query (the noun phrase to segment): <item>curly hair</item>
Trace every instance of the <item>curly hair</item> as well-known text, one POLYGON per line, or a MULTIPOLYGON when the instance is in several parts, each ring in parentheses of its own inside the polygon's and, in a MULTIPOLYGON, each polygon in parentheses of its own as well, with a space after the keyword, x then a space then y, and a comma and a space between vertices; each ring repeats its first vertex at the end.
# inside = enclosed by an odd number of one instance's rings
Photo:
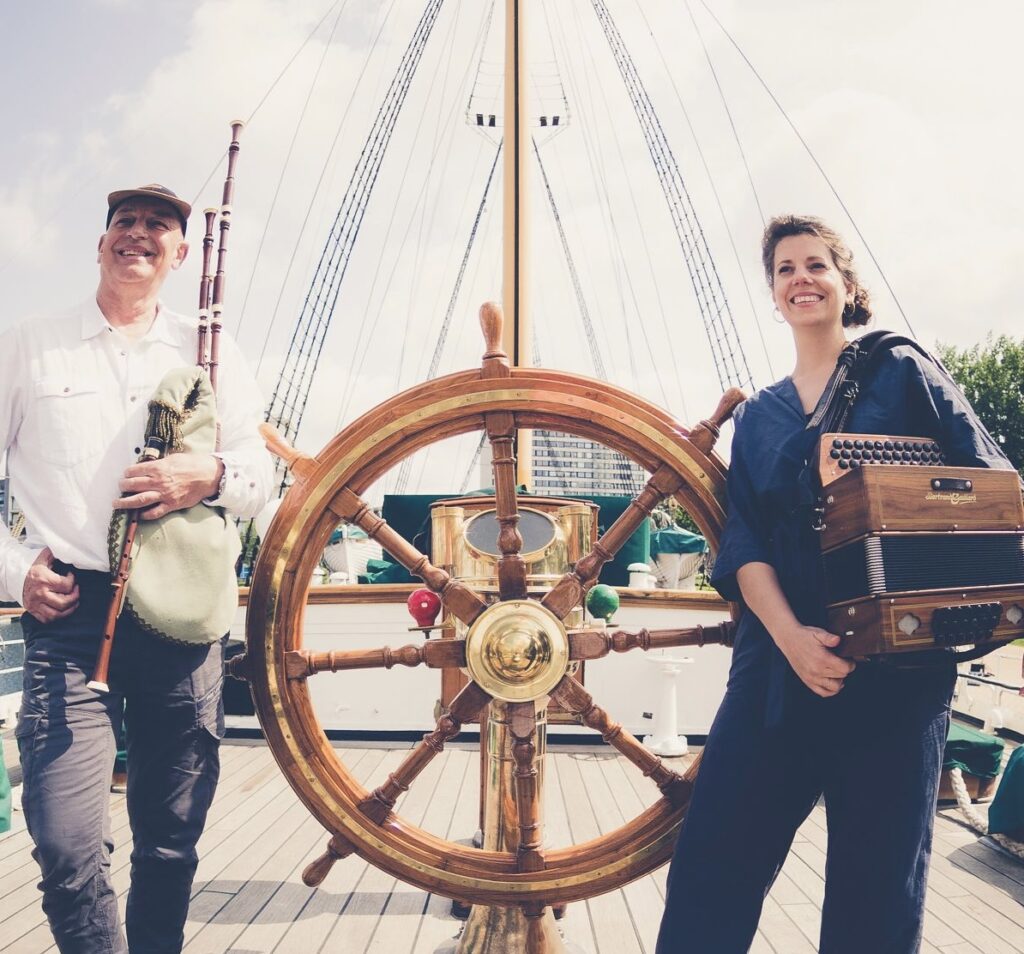
POLYGON ((853 254, 838 233, 818 218, 810 216, 783 215, 774 217, 766 226, 762 239, 762 262, 769 288, 774 288, 774 256, 777 245, 784 238, 805 234, 815 236, 824 242, 829 249, 834 263, 847 283, 853 290, 854 300, 845 305, 842 315, 842 323, 844 327, 862 326, 868 324, 872 317, 869 291, 861 284, 853 264, 853 254))

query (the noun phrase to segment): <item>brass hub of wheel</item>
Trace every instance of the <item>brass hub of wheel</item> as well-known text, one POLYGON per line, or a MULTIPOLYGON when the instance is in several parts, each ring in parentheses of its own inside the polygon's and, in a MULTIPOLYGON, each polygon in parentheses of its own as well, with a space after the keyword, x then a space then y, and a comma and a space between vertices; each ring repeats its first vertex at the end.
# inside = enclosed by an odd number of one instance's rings
POLYGON ((467 668, 474 681, 495 698, 509 702, 520 702, 538 699, 548 694, 565 675, 569 661, 569 645, 565 628, 559 619, 539 603, 526 600, 512 600, 492 605, 474 621, 466 636, 466 652, 467 668))

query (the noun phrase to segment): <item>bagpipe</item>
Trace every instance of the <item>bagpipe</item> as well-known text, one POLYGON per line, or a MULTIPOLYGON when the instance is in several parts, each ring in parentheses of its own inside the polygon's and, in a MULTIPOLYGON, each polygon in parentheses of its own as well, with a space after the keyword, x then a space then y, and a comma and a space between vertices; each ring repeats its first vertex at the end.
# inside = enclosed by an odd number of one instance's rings
MULTIPOLYGON (((227 632, 238 604, 234 565, 241 548, 237 531, 222 509, 201 503, 187 509, 174 511, 154 521, 140 521, 138 509, 113 512, 108 530, 108 550, 111 574, 111 597, 90 688, 106 693, 116 624, 122 612, 126 612, 141 629, 172 641, 187 644, 213 643, 227 632)), ((241 121, 233 121, 221 207, 205 209, 206 222, 200 282, 196 366, 171 370, 162 380, 149 403, 144 447, 138 462, 153 461, 178 452, 214 454, 220 441, 216 402, 227 253, 241 121), (212 271, 215 224, 220 214, 216 269, 212 271)))

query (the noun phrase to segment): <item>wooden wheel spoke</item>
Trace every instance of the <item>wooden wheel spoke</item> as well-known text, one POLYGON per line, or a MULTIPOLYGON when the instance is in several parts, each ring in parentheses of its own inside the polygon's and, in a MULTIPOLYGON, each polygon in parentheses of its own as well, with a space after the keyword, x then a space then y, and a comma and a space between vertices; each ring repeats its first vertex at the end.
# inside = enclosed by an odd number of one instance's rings
POLYGON ((516 490, 516 459, 514 449, 516 429, 514 415, 509 412, 498 412, 487 415, 485 419, 487 434, 492 446, 493 476, 495 495, 496 516, 499 526, 498 546, 502 555, 498 562, 499 595, 502 600, 526 598, 526 565, 520 554, 523 539, 518 527, 519 519, 516 490))
POLYGON ((564 619, 572 609, 580 604, 584 595, 597 579, 602 568, 619 550, 659 503, 681 488, 684 482, 675 471, 663 463, 652 475, 645 487, 620 516, 598 540, 591 551, 576 563, 575 567, 563 576, 541 602, 560 619, 564 619))
POLYGON ((713 644, 732 646, 737 624, 728 620, 715 625, 674 629, 652 630, 642 629, 636 632, 618 630, 611 632, 595 629, 572 630, 567 633, 570 647, 570 659, 577 660, 597 659, 614 652, 623 653, 637 648, 647 650, 713 644))
POLYGON ((330 508, 338 517, 358 526, 372 539, 379 543, 384 549, 412 574, 420 577, 429 588, 440 595, 446 608, 468 626, 474 621, 486 607, 484 600, 465 584, 452 579, 448 573, 432 564, 427 556, 420 551, 373 512, 370 506, 348 487, 343 487, 332 500, 330 508))
POLYGON ((517 853, 517 864, 520 871, 531 872, 543 870, 546 864, 541 844, 542 839, 541 814, 541 795, 536 757, 536 703, 531 702, 510 703, 508 707, 510 733, 513 739, 512 753, 515 766, 513 772, 519 830, 519 847, 517 853))
MULTIPOLYGON (((520 553, 523 542, 518 526, 519 520, 516 492, 516 458, 515 454, 516 422, 513 413, 500 411, 485 415, 486 432, 492 448, 492 465, 497 517, 499 528, 498 546, 502 555, 498 563, 499 596, 501 600, 526 598, 526 567, 520 553)), ((493 303, 486 303, 480 310, 480 321, 485 340, 485 346, 481 374, 483 378, 508 378, 511 373, 508 357, 502 346, 503 316, 499 307, 493 303)))
POLYGON ((620 725, 614 722, 605 711, 595 704, 590 693, 570 675, 566 675, 550 694, 552 700, 559 702, 565 709, 580 717, 585 725, 601 733, 603 740, 610 744, 642 771, 644 775, 650 777, 673 806, 677 808, 684 806, 688 802, 692 789, 692 781, 674 772, 665 766, 661 759, 645 748, 639 740, 620 725))
POLYGON ((393 808, 400 794, 408 789, 412 782, 434 758, 443 751, 444 745, 458 734, 464 722, 476 716, 492 697, 474 682, 469 682, 453 700, 447 712, 438 719, 435 730, 425 736, 394 771, 390 774, 385 782, 359 803, 359 808, 376 823, 382 824, 393 808))
POLYGON ((331 837, 323 854, 307 865, 302 874, 302 880, 308 887, 317 887, 322 883, 333 866, 335 862, 348 856, 355 851, 355 847, 346 839, 336 834, 331 837))
POLYGON ((342 651, 314 652, 303 650, 286 652, 285 657, 286 674, 289 679, 302 679, 320 672, 334 672, 346 670, 374 668, 391 668, 396 665, 411 667, 425 665, 429 668, 451 668, 464 667, 466 663, 464 640, 454 639, 428 641, 421 645, 408 645, 395 649, 388 647, 342 651))

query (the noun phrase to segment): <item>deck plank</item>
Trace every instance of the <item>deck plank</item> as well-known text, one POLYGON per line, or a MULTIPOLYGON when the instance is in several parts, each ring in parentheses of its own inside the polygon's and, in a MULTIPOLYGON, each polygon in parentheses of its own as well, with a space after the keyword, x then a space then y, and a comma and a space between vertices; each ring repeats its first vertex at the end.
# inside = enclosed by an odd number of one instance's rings
MULTIPOLYGON (((353 855, 337 864, 319 891, 301 884, 301 870, 323 850, 327 835, 291 792, 265 745, 228 743, 223 748, 223 777, 200 848, 201 859, 187 925, 187 954, 296 954, 343 949, 358 954, 429 954, 461 929, 446 899, 402 884, 353 855)), ((949 809, 938 812, 922 954, 1024 954, 1024 864, 987 846, 949 809)), ((546 764, 545 843, 560 847, 612 831, 658 797, 658 791, 629 765, 602 749, 553 752, 546 764)), ((826 840, 824 811, 819 805, 801 827, 791 853, 770 894, 751 950, 757 954, 798 954, 815 950, 820 921, 826 840)), ((585 954, 652 954, 664 899, 665 868, 618 890, 570 906, 560 927, 585 954)), ((439 836, 468 840, 477 827, 479 763, 474 750, 457 747, 444 751, 404 795, 398 811, 408 820, 439 836)), ((39 903, 38 876, 21 813, 15 812, 12 831, 0 837, 0 948, 11 954, 41 954, 54 949, 39 903)), ((340 752, 356 779, 374 788, 406 753, 404 748, 351 748, 340 752)), ((122 905, 128 888, 130 839, 123 796, 111 796, 111 823, 119 846, 112 857, 112 874, 122 905)))

